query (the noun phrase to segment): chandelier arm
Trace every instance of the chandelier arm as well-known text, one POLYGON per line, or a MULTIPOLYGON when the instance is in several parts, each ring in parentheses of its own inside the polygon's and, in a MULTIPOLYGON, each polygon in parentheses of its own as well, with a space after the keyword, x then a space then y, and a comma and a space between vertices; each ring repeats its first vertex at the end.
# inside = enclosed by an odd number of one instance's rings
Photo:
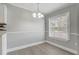
POLYGON ((36 18, 40 18, 45 16, 40 12, 39 3, 35 4, 37 5, 37 9, 36 7, 37 11, 36 13, 33 13, 33 17, 36 18))

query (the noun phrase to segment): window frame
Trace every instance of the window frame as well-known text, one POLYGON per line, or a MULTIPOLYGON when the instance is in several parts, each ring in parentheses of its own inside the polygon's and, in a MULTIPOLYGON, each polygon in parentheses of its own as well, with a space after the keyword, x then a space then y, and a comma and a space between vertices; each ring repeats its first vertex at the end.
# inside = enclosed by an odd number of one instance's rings
POLYGON ((57 15, 56 15, 49 17, 48 22, 49 20, 49 28, 48 33, 49 31, 49 36, 50 38, 54 38, 55 39, 56 38, 58 40, 59 39, 63 41, 67 41, 70 40, 70 12, 68 11, 57 15), (66 31, 66 39, 59 38, 51 36, 53 35, 51 35, 50 26, 51 28, 50 24, 50 20, 52 20, 52 18, 56 17, 60 17, 64 14, 67 14, 67 18, 66 22, 67 20, 66 31))

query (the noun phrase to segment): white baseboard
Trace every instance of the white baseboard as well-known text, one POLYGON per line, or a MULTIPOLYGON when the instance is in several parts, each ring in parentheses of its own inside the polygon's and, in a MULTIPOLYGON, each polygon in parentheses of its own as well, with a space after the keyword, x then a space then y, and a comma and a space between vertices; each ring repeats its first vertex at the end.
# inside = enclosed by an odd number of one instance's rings
POLYGON ((68 51, 74 54, 78 54, 76 50, 71 49, 58 44, 48 41, 45 41, 48 43, 55 46, 67 51, 68 51))
POLYGON ((17 47, 13 48, 7 49, 7 53, 10 52, 17 50, 26 48, 34 46, 40 44, 44 43, 46 41, 40 41, 42 42, 37 42, 30 44, 17 47))
POLYGON ((7 49, 7 53, 10 52, 17 50, 26 48, 34 46, 40 44, 47 42, 48 43, 55 46, 67 51, 68 51, 74 54, 77 54, 77 51, 63 46, 61 45, 59 45, 55 43, 48 41, 40 41, 42 42, 37 42, 30 44, 26 45, 13 48, 7 49))

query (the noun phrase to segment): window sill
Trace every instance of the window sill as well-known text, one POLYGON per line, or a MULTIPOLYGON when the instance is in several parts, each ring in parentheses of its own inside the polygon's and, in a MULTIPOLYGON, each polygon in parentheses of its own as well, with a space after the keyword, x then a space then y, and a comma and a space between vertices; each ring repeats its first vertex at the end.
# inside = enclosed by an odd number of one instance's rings
POLYGON ((54 40, 57 40, 66 42, 70 40, 69 38, 62 38, 52 37, 48 37, 54 40))

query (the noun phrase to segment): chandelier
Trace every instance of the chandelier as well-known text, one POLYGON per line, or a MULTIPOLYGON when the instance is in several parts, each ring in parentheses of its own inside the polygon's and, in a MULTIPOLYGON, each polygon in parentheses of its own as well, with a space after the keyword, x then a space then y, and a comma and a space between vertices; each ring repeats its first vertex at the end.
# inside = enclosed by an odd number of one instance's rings
POLYGON ((39 3, 37 3, 37 11, 35 12, 33 12, 32 16, 35 18, 43 18, 45 16, 40 12, 39 7, 39 3))

